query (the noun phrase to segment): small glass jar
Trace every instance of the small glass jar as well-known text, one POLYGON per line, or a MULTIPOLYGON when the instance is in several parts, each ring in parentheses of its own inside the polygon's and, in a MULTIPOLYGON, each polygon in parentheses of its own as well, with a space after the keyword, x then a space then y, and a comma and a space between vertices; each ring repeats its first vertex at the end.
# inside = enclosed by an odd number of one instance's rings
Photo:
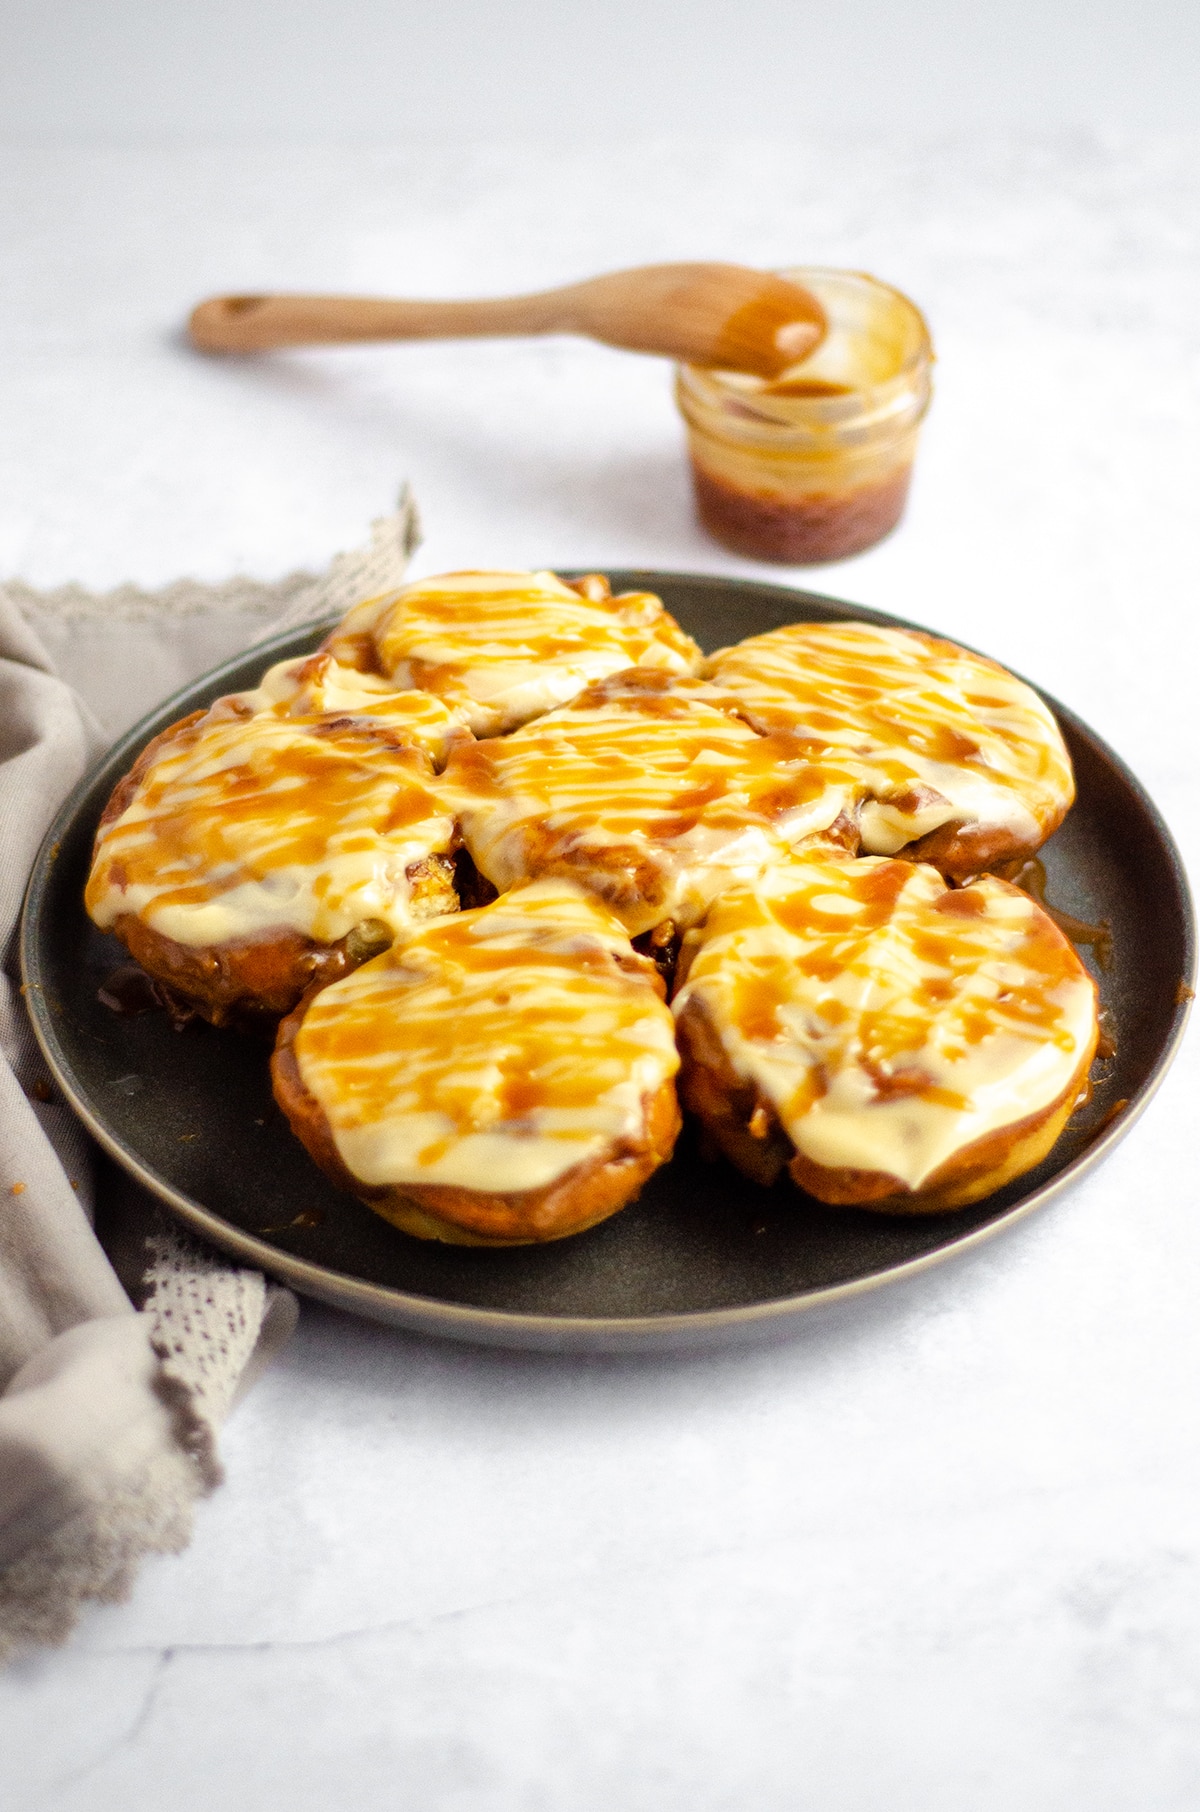
POLYGON ((806 268, 781 273, 814 293, 825 308, 829 323, 826 337, 811 356, 773 380, 683 364, 677 369, 676 397, 687 426, 698 516, 705 529, 724 546, 750 558, 800 565, 838 560, 873 545, 895 526, 904 511, 919 426, 930 401, 933 352, 926 323, 915 305, 899 292, 865 273, 806 268))

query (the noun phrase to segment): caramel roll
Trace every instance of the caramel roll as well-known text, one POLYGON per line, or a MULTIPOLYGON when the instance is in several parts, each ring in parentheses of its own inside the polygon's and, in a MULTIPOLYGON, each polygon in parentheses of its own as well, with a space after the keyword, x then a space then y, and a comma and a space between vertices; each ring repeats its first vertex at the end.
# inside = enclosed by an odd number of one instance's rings
POLYGON ((799 1185, 821 1200, 901 1212, 943 1209, 975 1201, 1029 1169, 1047 1153, 1080 1098, 1097 1040, 1097 989, 1065 937, 1030 896, 992 876, 950 891, 935 868, 899 860, 797 854, 767 870, 756 884, 724 893, 684 949, 686 979, 674 1003, 684 1063, 682 1094, 732 1160, 748 1174, 769 1182, 786 1161, 799 1185))
POLYGON ((1075 796, 1067 748, 1050 711, 1032 690, 995 663, 928 634, 858 623, 792 625, 748 640, 713 655, 706 668, 711 679, 740 698, 751 721, 765 731, 793 734, 813 760, 856 776, 861 792, 857 820, 864 850, 876 854, 905 853, 959 878, 1036 850, 1060 823, 1075 796))
POLYGON ((359 602, 350 608, 322 642, 321 651, 330 654, 340 666, 377 676, 381 675, 374 635, 375 626, 401 593, 393 590, 359 602))
POLYGON ((339 663, 329 652, 279 662, 267 670, 257 688, 222 700, 212 709, 216 715, 241 715, 268 712, 278 718, 328 727, 335 721, 383 731, 404 745, 421 749, 439 771, 455 742, 470 740, 465 711, 450 708, 436 697, 414 690, 401 690, 383 677, 339 663))
POLYGON ((605 899, 633 937, 671 920, 683 927, 695 923, 721 888, 756 875, 798 839, 828 830, 843 812, 848 790, 807 760, 791 739, 759 735, 740 719, 737 700, 702 681, 643 669, 622 672, 587 689, 578 699, 509 735, 456 749, 444 774, 447 793, 459 805, 464 841, 479 871, 500 890, 548 873, 569 876, 605 899))
POLYGON ((227 698, 155 739, 116 790, 101 820, 85 901, 94 922, 119 936, 144 967, 217 1023, 245 1012, 286 1013, 322 967, 322 953, 337 949, 333 972, 379 948, 418 917, 456 910, 451 854, 458 839, 453 814, 436 795, 431 759, 420 743, 447 743, 449 715, 438 702, 409 694, 411 717, 396 694, 381 715, 290 715, 286 703, 254 712, 239 698, 227 698))
POLYGON ((325 647, 343 660, 362 661, 369 641, 377 671, 400 687, 418 687, 462 710, 477 736, 501 734, 576 696, 588 683, 620 669, 637 666, 681 673, 697 671, 701 652, 651 593, 632 593, 613 598, 599 576, 572 586, 548 572, 465 571, 418 581, 379 605, 362 606, 328 640, 325 647))
POLYGON ((562 1237, 606 1217, 633 1199, 648 1175, 669 1157, 680 1124, 673 1081, 678 1065, 671 1018, 653 965, 633 952, 618 921, 604 906, 567 882, 539 881, 483 907, 408 930, 386 953, 312 996, 281 1026, 273 1070, 277 1097, 299 1137, 328 1174, 406 1231, 455 1243, 525 1243, 562 1237))

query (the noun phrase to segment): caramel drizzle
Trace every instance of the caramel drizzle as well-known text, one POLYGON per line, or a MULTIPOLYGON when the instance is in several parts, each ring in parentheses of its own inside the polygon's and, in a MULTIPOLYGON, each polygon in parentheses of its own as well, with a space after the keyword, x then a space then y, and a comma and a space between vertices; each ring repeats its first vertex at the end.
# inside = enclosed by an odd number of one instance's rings
POLYGON ((1062 1055, 1045 1097, 1052 1100, 1079 1058, 1080 1007, 1094 1001, 1094 989, 1067 940, 1040 910, 1008 883, 990 878, 949 891, 931 869, 872 857, 850 862, 798 856, 768 872, 759 886, 725 894, 710 911, 677 1010, 690 994, 700 993, 716 1022, 746 1046, 791 1053, 787 1099, 773 1103, 791 1128, 832 1090, 836 1078, 854 1070, 865 1088, 864 1107, 902 1098, 965 1113, 971 1096, 955 1085, 956 1071, 972 1051, 993 1048, 1002 1072, 1020 1061, 1020 1048, 1055 1046, 1062 1055))
MULTIPOLYGON (((407 888, 405 868, 422 856, 451 847, 454 820, 431 789, 432 764, 421 748, 406 745, 394 725, 404 717, 397 696, 386 705, 385 717, 290 717, 286 706, 246 715, 237 700, 224 700, 169 741, 151 764, 124 814, 102 829, 85 898, 98 923, 120 912, 131 895, 149 915, 205 905, 249 884, 273 883, 279 892, 281 922, 289 923, 296 889, 311 889, 307 917, 314 935, 342 936, 349 926, 337 923, 346 889, 372 888, 382 896, 382 911, 401 906, 407 888)), ((416 717, 432 720, 441 707, 428 714, 422 700, 416 717)))
POLYGON ((481 708, 528 669, 542 696, 530 709, 521 704, 515 717, 500 707, 494 728, 505 729, 553 705, 591 680, 626 667, 644 665, 687 674, 700 665, 700 651, 651 593, 631 593, 614 598, 591 577, 573 588, 549 573, 464 572, 421 582, 403 591, 378 617, 371 628, 379 669, 399 683, 416 686, 449 700, 472 701, 481 708))
POLYGON ((477 1133, 559 1145, 558 1168, 579 1161, 578 1147, 638 1130, 644 1095, 657 1089, 677 1068, 671 1021, 650 963, 632 953, 619 926, 602 906, 559 884, 542 882, 492 904, 420 927, 388 951, 314 997, 294 1047, 303 1080, 325 1110, 341 1147, 367 1182, 354 1135, 390 1127, 393 1181, 437 1170, 457 1142, 477 1133))
POLYGON ((666 895, 671 875, 680 867, 715 865, 750 832, 758 833, 758 861, 783 852, 795 836, 828 827, 842 810, 843 794, 785 738, 760 736, 737 717, 737 700, 701 682, 640 669, 593 685, 575 701, 505 738, 480 742, 456 753, 445 773, 447 791, 462 807, 464 839, 479 869, 501 888, 538 873, 570 873, 603 891, 633 930, 648 928, 632 920, 666 895))
POLYGON ((440 769, 452 745, 469 737, 462 716, 433 695, 415 690, 401 690, 381 677, 338 662, 329 652, 319 651, 313 655, 283 662, 269 669, 255 690, 217 700, 209 714, 211 722, 227 716, 270 716, 282 721, 304 724, 323 734, 350 725, 387 734, 393 745, 418 748, 440 769))
POLYGON ((999 666, 930 635, 852 624, 792 626, 751 639, 711 657, 710 677, 742 698, 752 719, 764 729, 787 730, 804 740, 814 760, 832 757, 840 766, 863 770, 873 789, 901 789, 907 780, 926 779, 950 794, 955 768, 973 777, 975 788, 1000 795, 1004 811, 1015 791, 1041 824, 1052 822, 1074 795, 1069 758, 1050 713, 1033 692, 999 666))

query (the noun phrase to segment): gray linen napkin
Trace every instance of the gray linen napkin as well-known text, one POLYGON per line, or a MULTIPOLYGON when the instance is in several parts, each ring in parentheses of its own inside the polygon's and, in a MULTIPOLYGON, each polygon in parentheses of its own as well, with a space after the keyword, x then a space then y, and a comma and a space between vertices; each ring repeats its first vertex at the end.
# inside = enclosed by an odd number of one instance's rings
POLYGON ((75 587, 43 595, 15 583, 0 587, 0 1207, 0 1662, 23 1647, 65 1639, 86 1600, 115 1601, 127 1595, 141 1559, 187 1545, 196 1500, 221 1480, 215 1435, 234 1400, 288 1338, 297 1317, 292 1294, 224 1260, 175 1228, 132 1181, 109 1173, 104 1221, 111 1262, 94 1228, 96 1167, 90 1141, 52 1089, 20 998, 14 945, 26 878, 53 812, 111 734, 202 668, 275 629, 340 615, 350 604, 399 584, 417 536, 415 509, 405 492, 398 513, 374 525, 370 546, 337 558, 325 576, 296 575, 272 587, 241 580, 213 589, 184 583, 156 596, 125 588, 97 599, 75 587), (55 670, 31 621, 54 646, 61 666, 102 710, 106 727, 55 670))

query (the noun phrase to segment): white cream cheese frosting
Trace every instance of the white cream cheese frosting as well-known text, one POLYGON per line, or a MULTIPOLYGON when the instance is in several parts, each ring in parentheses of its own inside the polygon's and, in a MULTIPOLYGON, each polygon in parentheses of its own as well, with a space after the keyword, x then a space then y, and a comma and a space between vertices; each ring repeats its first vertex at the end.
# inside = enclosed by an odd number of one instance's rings
POLYGON ((456 749, 444 775, 446 797, 460 809, 463 838, 479 870, 501 890, 543 873, 565 874, 603 896, 633 937, 671 918, 679 927, 695 923, 721 889, 754 876, 798 840, 828 830, 842 811, 847 795, 783 739, 760 736, 739 718, 737 700, 702 681, 644 670, 620 673, 591 687, 576 700, 509 735, 456 749))
POLYGON ((702 654, 651 593, 634 593, 612 598, 603 580, 582 581, 577 589, 549 572, 461 571, 418 581, 335 634, 327 646, 337 649, 340 635, 360 638, 367 623, 379 670, 397 686, 423 688, 463 711, 473 731, 482 737, 503 733, 574 697, 590 682, 627 667, 642 666, 686 674, 698 670, 702 654))
POLYGON ((735 693, 758 728, 797 735, 815 761, 857 783, 862 796, 857 818, 865 852, 889 855, 948 823, 1002 830, 1020 849, 1035 849, 1058 823, 1074 797, 1073 775, 1062 736, 1048 708, 1033 690, 991 661, 928 634, 863 623, 796 624, 749 639, 712 655, 705 668, 713 682, 735 693))
POLYGON ((323 943, 337 942, 365 920, 379 920, 396 933, 413 920, 412 869, 432 855, 449 853, 457 841, 454 815, 436 795, 431 758, 424 750, 447 748, 455 723, 440 701, 410 693, 369 700, 361 713, 346 716, 342 697, 328 713, 290 713, 302 686, 315 685, 336 696, 341 680, 320 669, 303 680, 276 667, 264 682, 257 712, 238 697, 223 698, 201 719, 172 733, 153 755, 123 811, 101 829, 85 898, 92 920, 107 930, 124 914, 134 914, 159 934, 191 947, 219 946, 288 929, 323 943))
POLYGON ((1070 945, 1033 899, 992 876, 951 891, 933 867, 894 860, 799 853, 767 870, 755 885, 724 893, 692 939, 687 977, 673 1004, 677 1020, 698 1009, 735 1075, 768 1102, 797 1151, 824 1169, 878 1172, 915 1191, 964 1148, 1057 1103, 1078 1072, 1096 1036, 1096 988, 1070 945))
POLYGON ((671 1016, 655 986, 650 965, 633 953, 619 923, 602 904, 562 880, 542 880, 480 908, 428 923, 405 934, 390 950, 313 997, 292 1046, 300 1078, 325 1115, 339 1155, 352 1175, 368 1186, 450 1185, 490 1194, 541 1189, 590 1159, 644 1138, 646 1105, 679 1068, 671 1016))

